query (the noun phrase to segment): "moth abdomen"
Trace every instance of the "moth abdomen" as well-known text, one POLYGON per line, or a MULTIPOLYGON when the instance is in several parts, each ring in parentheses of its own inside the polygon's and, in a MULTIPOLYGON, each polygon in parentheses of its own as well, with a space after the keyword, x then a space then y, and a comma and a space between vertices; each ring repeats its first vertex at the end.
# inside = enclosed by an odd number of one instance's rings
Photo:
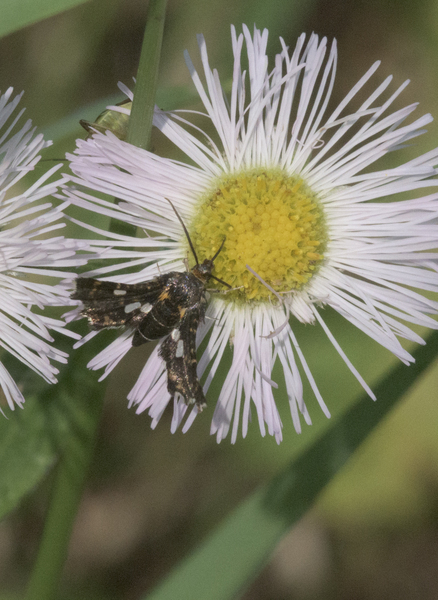
POLYGON ((139 346, 145 343, 162 338, 170 334, 173 329, 178 326, 186 311, 183 300, 186 300, 186 296, 180 297, 180 279, 185 278, 185 274, 172 273, 168 283, 163 289, 158 297, 156 302, 138 319, 132 342, 133 346, 139 346))

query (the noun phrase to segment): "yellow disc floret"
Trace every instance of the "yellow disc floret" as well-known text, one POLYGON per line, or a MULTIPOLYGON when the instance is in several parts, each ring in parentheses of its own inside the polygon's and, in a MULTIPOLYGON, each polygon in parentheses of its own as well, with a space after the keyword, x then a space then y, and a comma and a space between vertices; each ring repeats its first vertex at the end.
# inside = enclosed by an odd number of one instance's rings
MULTIPOLYGON (((279 170, 259 169, 240 173, 218 179, 210 192, 201 199, 197 210, 189 227, 189 232, 200 262, 213 256, 225 237, 224 247, 216 259, 213 274, 237 290, 226 293, 222 298, 234 301, 267 301, 273 293, 246 268, 246 264, 278 293, 303 289, 322 261, 326 238, 326 230, 322 210, 316 196, 300 177, 288 175, 279 170)), ((212 280, 212 286, 224 288, 212 280)))

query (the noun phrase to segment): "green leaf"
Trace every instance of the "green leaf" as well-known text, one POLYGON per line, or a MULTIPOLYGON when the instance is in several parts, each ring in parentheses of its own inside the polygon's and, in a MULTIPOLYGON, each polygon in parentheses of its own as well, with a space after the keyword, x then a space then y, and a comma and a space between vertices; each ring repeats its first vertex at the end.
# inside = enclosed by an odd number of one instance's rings
POLYGON ((0 23, 0 37, 3 37, 15 31, 39 21, 60 13, 86 2, 88 0, 0 0, 0 12, 1 16, 0 23))
POLYGON ((438 331, 429 336, 427 346, 419 347, 414 354, 416 363, 408 367, 402 364, 393 369, 375 389, 379 401, 372 403, 368 396, 364 396, 341 416, 309 449, 305 451, 267 485, 257 491, 236 510, 199 548, 171 573, 167 580, 148 596, 148 600, 207 598, 211 600, 228 600, 236 597, 258 574, 275 546, 288 529, 310 509, 320 493, 343 466, 361 443, 389 412, 421 374, 432 362, 438 353, 438 331))
POLYGON ((23 409, 16 408, 13 412, 5 407, 4 413, 6 418, 0 414, 0 519, 15 508, 26 495, 40 482, 67 447, 80 442, 82 438, 87 437, 89 428, 94 426, 93 414, 97 405, 100 411, 101 399, 105 390, 105 385, 99 383, 97 375, 86 368, 87 361, 97 352, 96 345, 72 352, 72 342, 70 338, 59 340, 55 345, 70 353, 69 366, 62 367, 57 385, 50 385, 9 355, 3 356, 2 361, 14 380, 22 386, 26 401, 23 409), (92 425, 88 422, 91 417, 92 425))
POLYGON ((40 409, 35 397, 29 397, 24 410, 17 409, 13 412, 4 411, 8 418, 0 417, 0 518, 2 518, 12 510, 19 503, 23 496, 27 494, 34 488, 55 462, 56 456, 53 445, 47 430, 45 415, 40 409))

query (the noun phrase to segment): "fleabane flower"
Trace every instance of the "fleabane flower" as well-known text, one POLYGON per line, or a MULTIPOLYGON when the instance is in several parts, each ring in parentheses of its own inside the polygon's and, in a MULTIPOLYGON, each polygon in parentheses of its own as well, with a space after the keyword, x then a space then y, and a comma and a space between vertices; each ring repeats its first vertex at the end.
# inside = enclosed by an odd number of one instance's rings
MULTIPOLYGON (((71 303, 67 288, 52 281, 69 277, 61 268, 75 266, 86 262, 75 255, 76 250, 85 245, 85 242, 76 242, 54 234, 65 225, 61 221, 63 209, 68 203, 55 207, 44 199, 56 192, 63 178, 53 182, 48 181, 61 165, 51 168, 36 182, 25 190, 20 180, 33 169, 40 159, 39 153, 52 143, 44 141, 42 134, 35 135, 30 119, 22 125, 17 124, 25 110, 16 111, 22 94, 13 97, 13 89, 9 88, 0 98, 0 329, 0 346, 50 383, 55 383, 58 370, 51 361, 67 363, 67 354, 52 345, 53 339, 49 330, 62 331, 71 337, 79 337, 64 328, 65 322, 48 316, 43 309, 49 306, 61 306, 71 303)), ((0 384, 11 410, 15 405, 22 406, 24 399, 21 391, 2 362, 0 362, 0 384)))
MULTIPOLYGON (((302 35, 292 53, 280 39, 281 50, 270 67, 266 52, 268 32, 255 30, 252 36, 246 26, 239 36, 232 27, 234 66, 230 99, 225 96, 217 71, 210 69, 205 41, 199 37, 204 83, 187 55, 189 71, 205 109, 210 135, 184 118, 181 113, 156 110, 153 124, 187 156, 187 163, 160 157, 124 143, 109 132, 79 143, 75 154, 70 157, 74 184, 85 187, 66 191, 70 200, 90 212, 102 213, 151 233, 138 238, 104 232, 90 225, 84 226, 106 238, 94 242, 113 263, 90 271, 89 275, 127 283, 143 282, 166 273, 184 270, 184 259, 193 267, 195 261, 180 223, 167 200, 173 203, 188 229, 199 262, 213 257, 225 239, 224 246, 215 261, 213 274, 231 286, 231 291, 213 280, 212 285, 225 293, 211 294, 205 322, 198 327, 199 362, 198 371, 206 396, 214 378, 219 378, 221 386, 210 428, 220 441, 230 432, 233 443, 240 429, 245 437, 251 415, 257 419, 262 435, 267 432, 281 441, 282 425, 276 403, 278 386, 272 374, 275 362, 281 365, 294 426, 299 433, 301 419, 310 424, 299 371, 303 370, 325 415, 330 416, 294 333, 294 322, 318 323, 359 382, 374 400, 372 392, 346 356, 321 316, 321 307, 328 305, 407 364, 413 360, 398 339, 422 341, 405 323, 438 327, 429 314, 437 313, 438 303, 421 295, 420 290, 438 291, 436 242, 438 238, 437 149, 395 168, 372 171, 369 165, 420 135, 432 119, 429 114, 405 124, 415 105, 391 112, 390 107, 406 84, 387 96, 390 76, 354 109, 353 102, 380 65, 374 64, 333 111, 328 106, 334 84, 337 58, 336 44, 302 35), (225 375, 220 369, 226 349, 231 348, 225 375), (92 192, 108 194, 121 200, 115 205, 92 192), (395 201, 400 192, 411 195, 411 199, 395 201), (244 50, 247 56, 247 72, 242 67, 244 50), (434 193, 421 196, 423 188, 434 193)), ((168 404, 167 375, 158 347, 153 352, 128 399, 141 412, 148 409, 154 427, 168 404)), ((92 369, 105 368, 104 378, 132 346, 133 329, 128 329, 89 364, 92 369)), ((180 399, 174 401, 172 431, 183 422, 185 432, 199 413, 180 399)))

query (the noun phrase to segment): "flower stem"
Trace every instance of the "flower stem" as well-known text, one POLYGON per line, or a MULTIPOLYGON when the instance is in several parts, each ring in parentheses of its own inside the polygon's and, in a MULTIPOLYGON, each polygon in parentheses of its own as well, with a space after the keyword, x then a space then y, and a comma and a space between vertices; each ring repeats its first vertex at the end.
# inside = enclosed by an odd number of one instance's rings
POLYGON ((134 145, 149 150, 155 100, 158 78, 158 72, 164 26, 167 0, 151 0, 149 5, 147 22, 136 81, 134 97, 129 124, 127 141, 134 145))
POLYGON ((88 358, 83 351, 73 356, 72 367, 52 390, 45 394, 41 401, 47 412, 48 427, 55 439, 56 446, 60 449, 60 458, 57 466, 43 533, 37 557, 29 583, 25 600, 54 600, 59 597, 58 592, 59 581, 67 554, 70 537, 92 456, 106 388, 97 382, 96 374, 88 371, 86 365, 88 358))
MULTIPOLYGON (((148 18, 145 31, 136 82, 133 103, 129 120, 127 142, 138 147, 148 150, 150 145, 152 127, 158 76, 167 0, 150 0, 148 11, 148 18)), ((112 218, 109 227, 110 231, 117 234, 136 237, 136 230, 134 226, 112 218)))

